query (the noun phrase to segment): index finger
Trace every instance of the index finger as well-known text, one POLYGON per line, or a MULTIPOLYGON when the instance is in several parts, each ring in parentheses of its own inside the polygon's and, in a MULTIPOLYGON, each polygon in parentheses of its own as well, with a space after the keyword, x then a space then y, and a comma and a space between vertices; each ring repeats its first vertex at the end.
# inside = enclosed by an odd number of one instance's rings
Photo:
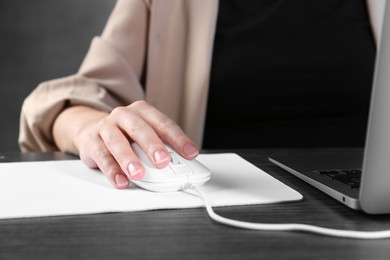
POLYGON ((135 107, 141 118, 147 122, 154 130, 159 137, 166 143, 170 145, 178 152, 187 159, 193 159, 199 154, 199 150, 194 143, 185 133, 182 129, 176 122, 160 111, 154 107, 150 105, 145 102, 138 102, 135 107))

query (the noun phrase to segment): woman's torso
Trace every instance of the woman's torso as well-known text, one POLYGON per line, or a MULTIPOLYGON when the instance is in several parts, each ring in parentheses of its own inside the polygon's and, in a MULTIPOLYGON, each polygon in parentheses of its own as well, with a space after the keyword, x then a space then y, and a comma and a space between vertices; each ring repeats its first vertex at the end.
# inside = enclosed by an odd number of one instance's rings
POLYGON ((294 1, 282 0, 254 1, 222 0, 220 6, 215 38, 203 148, 295 147, 314 146, 362 146, 364 141, 375 55, 375 45, 364 0, 335 0, 321 1, 299 0, 294 1))

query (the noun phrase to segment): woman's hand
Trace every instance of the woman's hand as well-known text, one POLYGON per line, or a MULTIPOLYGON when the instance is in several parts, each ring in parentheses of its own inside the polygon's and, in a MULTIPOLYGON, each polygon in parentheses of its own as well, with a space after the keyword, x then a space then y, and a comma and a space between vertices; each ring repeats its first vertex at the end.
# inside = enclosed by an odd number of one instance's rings
POLYGON ((144 101, 137 101, 126 107, 117 107, 109 114, 101 112, 89 107, 81 106, 71 107, 65 110, 59 115, 54 124, 53 133, 56 143, 60 150, 77 154, 86 165, 92 168, 99 168, 114 187, 121 189, 129 186, 130 180, 140 180, 146 171, 131 147, 130 142, 137 142, 143 149, 153 164, 158 168, 162 168, 168 165, 170 161, 170 156, 163 143, 170 145, 186 159, 193 159, 200 153, 193 143, 176 123, 158 110, 144 101))

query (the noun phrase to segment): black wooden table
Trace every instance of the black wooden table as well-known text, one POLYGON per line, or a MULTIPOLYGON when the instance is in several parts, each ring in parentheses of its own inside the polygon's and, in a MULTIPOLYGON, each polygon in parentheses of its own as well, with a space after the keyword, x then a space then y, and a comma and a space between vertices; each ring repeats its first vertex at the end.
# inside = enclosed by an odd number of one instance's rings
MULTIPOLYGON (((270 232, 244 230, 225 226, 210 220, 204 208, 195 209, 163 210, 140 212, 118 213, 0 220, 0 259, 152 259, 329 259, 390 259, 390 240, 359 240, 335 238, 299 232, 270 232)), ((352 210, 270 163, 267 159, 269 155, 277 153, 297 153, 299 149, 268 149, 263 150, 246 150, 234 151, 273 176, 301 193, 304 197, 304 201, 279 204, 215 208, 216 212, 226 217, 246 221, 270 223, 289 223, 293 222, 318 225, 333 228, 364 230, 390 229, 390 215, 373 216, 352 210)), ((61 153, 33 153, 29 154, 3 153, 0 157, 0 161, 5 162, 10 161, 53 160, 70 159, 75 157, 61 153)))

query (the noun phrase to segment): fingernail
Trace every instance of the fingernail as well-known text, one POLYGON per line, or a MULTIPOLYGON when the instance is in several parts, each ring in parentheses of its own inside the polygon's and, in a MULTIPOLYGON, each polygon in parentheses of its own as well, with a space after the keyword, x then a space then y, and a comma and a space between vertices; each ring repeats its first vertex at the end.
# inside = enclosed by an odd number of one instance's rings
POLYGON ((117 174, 115 177, 115 181, 118 186, 118 187, 123 188, 123 187, 127 187, 129 186, 129 182, 127 178, 121 174, 117 174))
POLYGON ((168 153, 163 150, 157 150, 154 155, 154 157, 155 163, 160 164, 161 164, 170 160, 170 155, 169 157, 168 153))
POLYGON ((195 157, 199 154, 199 150, 192 144, 186 144, 184 147, 184 152, 187 156, 193 158, 191 157, 195 157))
POLYGON ((135 162, 131 162, 128 166, 128 172, 130 173, 130 177, 133 178, 136 176, 140 175, 140 173, 144 172, 142 167, 139 163, 135 162))

